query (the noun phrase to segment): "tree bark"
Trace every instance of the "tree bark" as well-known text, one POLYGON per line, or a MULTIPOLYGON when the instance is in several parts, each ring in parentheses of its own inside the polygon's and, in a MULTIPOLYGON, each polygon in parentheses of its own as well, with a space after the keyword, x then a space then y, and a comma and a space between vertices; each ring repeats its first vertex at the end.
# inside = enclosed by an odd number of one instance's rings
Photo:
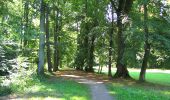
POLYGON ((56 17, 55 18, 55 25, 54 38, 54 66, 53 71, 58 71, 59 70, 58 66, 59 66, 58 51, 58 37, 59 27, 58 23, 59 17, 58 19, 59 15, 59 12, 57 8, 57 13, 55 13, 56 17))
POLYGON ((147 7, 147 3, 144 3, 144 26, 145 40, 145 49, 143 61, 140 74, 139 79, 139 81, 144 82, 145 80, 145 76, 146 70, 148 65, 147 65, 149 57, 150 51, 150 45, 148 40, 149 38, 149 33, 147 23, 148 18, 148 14, 147 11, 148 13, 147 7))
MULTIPOLYGON (((129 13, 128 12, 128 10, 124 8, 126 8, 128 7, 126 6, 130 6, 132 5, 126 5, 130 3, 127 2, 132 2, 134 1, 120 0, 119 3, 118 7, 116 11, 117 15, 117 25, 118 29, 117 38, 117 47, 118 47, 117 51, 118 49, 117 54, 117 62, 116 66, 117 70, 114 76, 114 78, 130 78, 129 72, 128 71, 126 65, 125 66, 123 59, 124 61, 124 56, 125 46, 124 39, 125 41, 123 34, 123 30, 122 17, 121 19, 122 15, 129 13)), ((130 7, 129 8, 127 9, 130 9, 130 7)))
POLYGON ((109 36, 110 36, 109 45, 109 59, 108 72, 108 76, 111 77, 112 77, 112 71, 111 73, 112 63, 112 56, 113 42, 113 35, 114 27, 113 29, 114 25, 114 21, 113 23, 114 17, 113 13, 114 15, 113 9, 113 5, 111 2, 112 6, 111 8, 112 8, 111 12, 112 16, 112 20, 111 25, 109 36))
POLYGON ((49 8, 47 3, 46 6, 46 42, 47 52, 47 56, 48 70, 50 72, 52 72, 52 66, 51 57, 51 53, 49 41, 50 36, 49 31, 49 8))
POLYGON ((88 61, 88 68, 85 70, 89 72, 94 72, 93 66, 94 64, 94 42, 95 38, 94 34, 91 38, 91 41, 89 41, 89 48, 88 55, 89 55, 87 59, 88 61))
POLYGON ((41 9, 40 10, 40 29, 39 44, 39 55, 38 70, 38 74, 44 74, 44 56, 45 52, 44 54, 45 40, 45 10, 44 1, 42 0, 40 0, 41 9))
POLYGON ((29 1, 25 1, 24 8, 24 37, 23 46, 25 47, 28 43, 28 23, 29 17, 28 19, 29 11, 29 1))

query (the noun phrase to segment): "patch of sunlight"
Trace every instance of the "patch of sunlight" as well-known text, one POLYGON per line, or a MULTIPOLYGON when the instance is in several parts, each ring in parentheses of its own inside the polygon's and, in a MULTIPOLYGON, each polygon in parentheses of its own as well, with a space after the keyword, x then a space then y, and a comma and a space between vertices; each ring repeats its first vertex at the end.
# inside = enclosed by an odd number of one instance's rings
POLYGON ((117 93, 114 91, 110 91, 109 94, 115 95, 117 93))
POLYGON ((70 100, 86 100, 86 98, 84 97, 73 96, 73 98, 72 96, 70 100))
POLYGON ((35 18, 34 17, 33 22, 34 26, 39 26, 40 22, 39 23, 39 19, 35 18))
POLYGON ((70 75, 60 75, 62 76, 75 78, 80 78, 82 76, 70 75))
POLYGON ((170 4, 170 0, 167 0, 168 4, 170 4))
POLYGON ((59 98, 51 97, 33 97, 26 100, 65 100, 63 98, 59 98))
POLYGON ((104 82, 97 81, 99 82, 95 82, 98 84, 102 84, 104 82))
POLYGON ((54 91, 50 88, 48 89, 45 90, 49 92, 50 92, 54 91))
POLYGON ((170 91, 164 91, 163 94, 168 95, 170 95, 170 91))
POLYGON ((40 86, 36 86, 36 85, 32 87, 31 86, 30 91, 35 92, 36 92, 42 89, 42 87, 40 86))

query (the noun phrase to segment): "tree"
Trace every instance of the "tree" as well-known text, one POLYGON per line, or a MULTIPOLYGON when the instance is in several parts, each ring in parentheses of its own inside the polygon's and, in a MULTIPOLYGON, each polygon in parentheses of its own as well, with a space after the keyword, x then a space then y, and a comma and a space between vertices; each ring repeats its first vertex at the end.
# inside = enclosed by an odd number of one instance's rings
POLYGON ((38 51, 39 56, 38 69, 38 73, 39 75, 44 74, 44 59, 45 55, 44 51, 45 45, 45 7, 44 0, 40 0, 40 6, 41 4, 40 9, 40 29, 39 44, 39 53, 38 51))
POLYGON ((124 42, 125 39, 123 33, 124 30, 122 21, 122 17, 127 17, 127 15, 129 12, 131 8, 133 1, 131 0, 120 0, 118 1, 118 5, 116 6, 114 1, 111 0, 111 2, 116 11, 117 17, 117 25, 118 29, 117 36, 117 62, 116 66, 117 70, 114 76, 116 78, 122 77, 124 78, 128 78, 130 77, 128 72, 127 67, 124 63, 124 58, 125 42, 124 44, 125 40, 124 42))
POLYGON ((143 5, 144 13, 144 24, 143 28, 144 26, 145 40, 145 48, 143 49, 145 49, 143 61, 140 74, 139 80, 141 81, 145 81, 145 76, 147 65, 150 52, 150 46, 148 38, 149 39, 148 25, 147 27, 148 12, 147 9, 148 4, 146 3, 149 3, 145 1, 143 5))
POLYGON ((114 8, 113 6, 115 5, 111 2, 111 18, 112 16, 111 20, 112 18, 111 25, 111 26, 109 34, 109 39, 110 37, 109 42, 109 61, 108 72, 108 76, 111 77, 112 77, 111 66, 112 68, 112 57, 113 55, 112 54, 113 50, 112 52, 113 48, 113 39, 114 25, 114 10, 113 12, 114 8))
MULTIPOLYGON (((28 28, 29 14, 29 1, 28 0, 24 2, 24 12, 23 23, 23 27, 22 25, 23 29, 23 37, 24 35, 23 43, 23 47, 27 47, 26 46, 28 43, 28 34, 29 36, 28 32, 28 28)), ((22 40, 21 41, 22 43, 22 40)), ((21 43, 21 45, 22 45, 22 44, 21 43)))
POLYGON ((55 27, 54 31, 55 29, 54 34, 54 69, 53 67, 54 70, 52 71, 58 71, 59 69, 59 61, 60 63, 59 58, 60 58, 59 55, 59 34, 61 30, 61 13, 59 7, 59 2, 58 0, 56 8, 54 4, 55 9, 54 12, 55 18, 54 22, 55 20, 55 25, 54 29, 55 27))
POLYGON ((49 15, 50 9, 49 11, 49 6, 50 5, 46 4, 46 20, 45 18, 46 22, 46 42, 47 52, 47 56, 48 70, 50 72, 52 72, 52 68, 51 55, 50 45, 49 36, 50 38, 49 29, 49 15))

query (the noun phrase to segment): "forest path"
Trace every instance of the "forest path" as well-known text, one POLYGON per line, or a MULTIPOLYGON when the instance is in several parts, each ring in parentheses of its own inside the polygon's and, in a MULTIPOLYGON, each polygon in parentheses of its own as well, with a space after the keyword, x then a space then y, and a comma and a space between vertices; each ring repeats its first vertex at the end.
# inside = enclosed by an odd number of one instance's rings
POLYGON ((65 79, 69 79, 77 81, 78 83, 85 84, 89 85, 91 90, 92 96, 92 100, 115 100, 113 96, 111 96, 106 88, 105 83, 111 82, 108 79, 108 77, 97 74, 92 73, 88 73, 80 71, 69 70, 67 71, 62 71, 54 73, 58 76, 56 77, 61 77, 65 79))

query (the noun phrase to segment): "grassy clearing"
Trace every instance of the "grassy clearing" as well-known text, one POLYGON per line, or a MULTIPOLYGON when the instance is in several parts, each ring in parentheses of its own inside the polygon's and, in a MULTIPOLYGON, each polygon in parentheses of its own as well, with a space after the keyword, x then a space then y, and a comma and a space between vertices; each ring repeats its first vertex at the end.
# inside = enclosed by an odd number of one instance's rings
MULTIPOLYGON (((152 69, 148 69, 146 75, 146 83, 139 83, 138 81, 134 81, 120 80, 122 79, 116 80, 112 80, 114 81, 110 84, 108 84, 108 89, 110 92, 110 93, 114 95, 117 100, 170 100, 170 71, 166 70, 152 69)), ((140 71, 140 69, 128 69, 130 74, 134 79, 138 80, 140 71)), ((107 74, 107 68, 104 68, 103 71, 103 73, 107 74)), ((114 72, 115 74, 116 69, 113 69, 113 74, 114 76, 114 72)))
POLYGON ((27 96, 32 99, 36 98, 40 99, 49 98, 53 99, 70 100, 89 100, 90 97, 88 93, 89 93, 89 91, 87 87, 77 83, 73 81, 68 81, 60 79, 54 79, 56 80, 45 81, 44 79, 44 81, 37 84, 31 87, 25 92, 27 92, 27 96))
MULTIPOLYGON (((166 73, 156 72, 147 72, 146 75, 146 81, 159 84, 163 85, 167 85, 170 86, 170 74, 166 73)), ((138 80, 139 76, 139 72, 130 72, 130 74, 134 79, 138 80)))
POLYGON ((22 81, 24 79, 20 79, 19 83, 18 84, 14 84, 10 86, 12 93, 13 94, 17 95, 18 100, 19 99, 24 99, 22 98, 29 100, 47 100, 45 99, 54 100, 90 100, 91 96, 90 95, 90 91, 88 87, 88 86, 80 84, 74 81, 68 80, 63 80, 65 79, 55 77, 51 75, 49 77, 49 75, 44 78, 39 78, 41 77, 34 76, 28 79, 28 77, 26 80, 22 81))
MULTIPOLYGON (((161 69, 159 72, 153 72, 151 69, 150 71, 146 73, 146 83, 138 83, 138 81, 134 81, 120 80, 116 80, 111 84, 108 85, 108 90, 109 90, 111 94, 115 95, 117 100, 170 100, 170 74, 168 73, 163 73, 161 69)), ((139 70, 134 69, 136 70, 135 71, 132 69, 129 70, 131 76, 135 79, 138 80, 139 76, 139 70)))
POLYGON ((140 84, 133 81, 132 82, 130 81, 125 81, 121 80, 123 81, 115 82, 113 83, 108 85, 108 89, 112 95, 113 94, 116 98, 118 100, 170 100, 170 87, 166 87, 152 84, 146 83, 144 83, 140 84))
MULTIPOLYGON (((146 76, 146 81, 148 82, 155 83, 157 84, 170 86, 170 70, 166 70, 156 69, 147 69, 146 76), (168 72, 166 73, 163 72, 168 72)), ((140 69, 132 69, 130 68, 128 69, 131 77, 137 80, 139 79, 139 77, 140 69)), ((108 69, 105 67, 104 66, 102 73, 107 74, 108 69)), ((112 70, 112 75, 114 75, 116 70, 114 67, 112 70)), ((97 73, 98 68, 96 68, 95 70, 97 73)))

